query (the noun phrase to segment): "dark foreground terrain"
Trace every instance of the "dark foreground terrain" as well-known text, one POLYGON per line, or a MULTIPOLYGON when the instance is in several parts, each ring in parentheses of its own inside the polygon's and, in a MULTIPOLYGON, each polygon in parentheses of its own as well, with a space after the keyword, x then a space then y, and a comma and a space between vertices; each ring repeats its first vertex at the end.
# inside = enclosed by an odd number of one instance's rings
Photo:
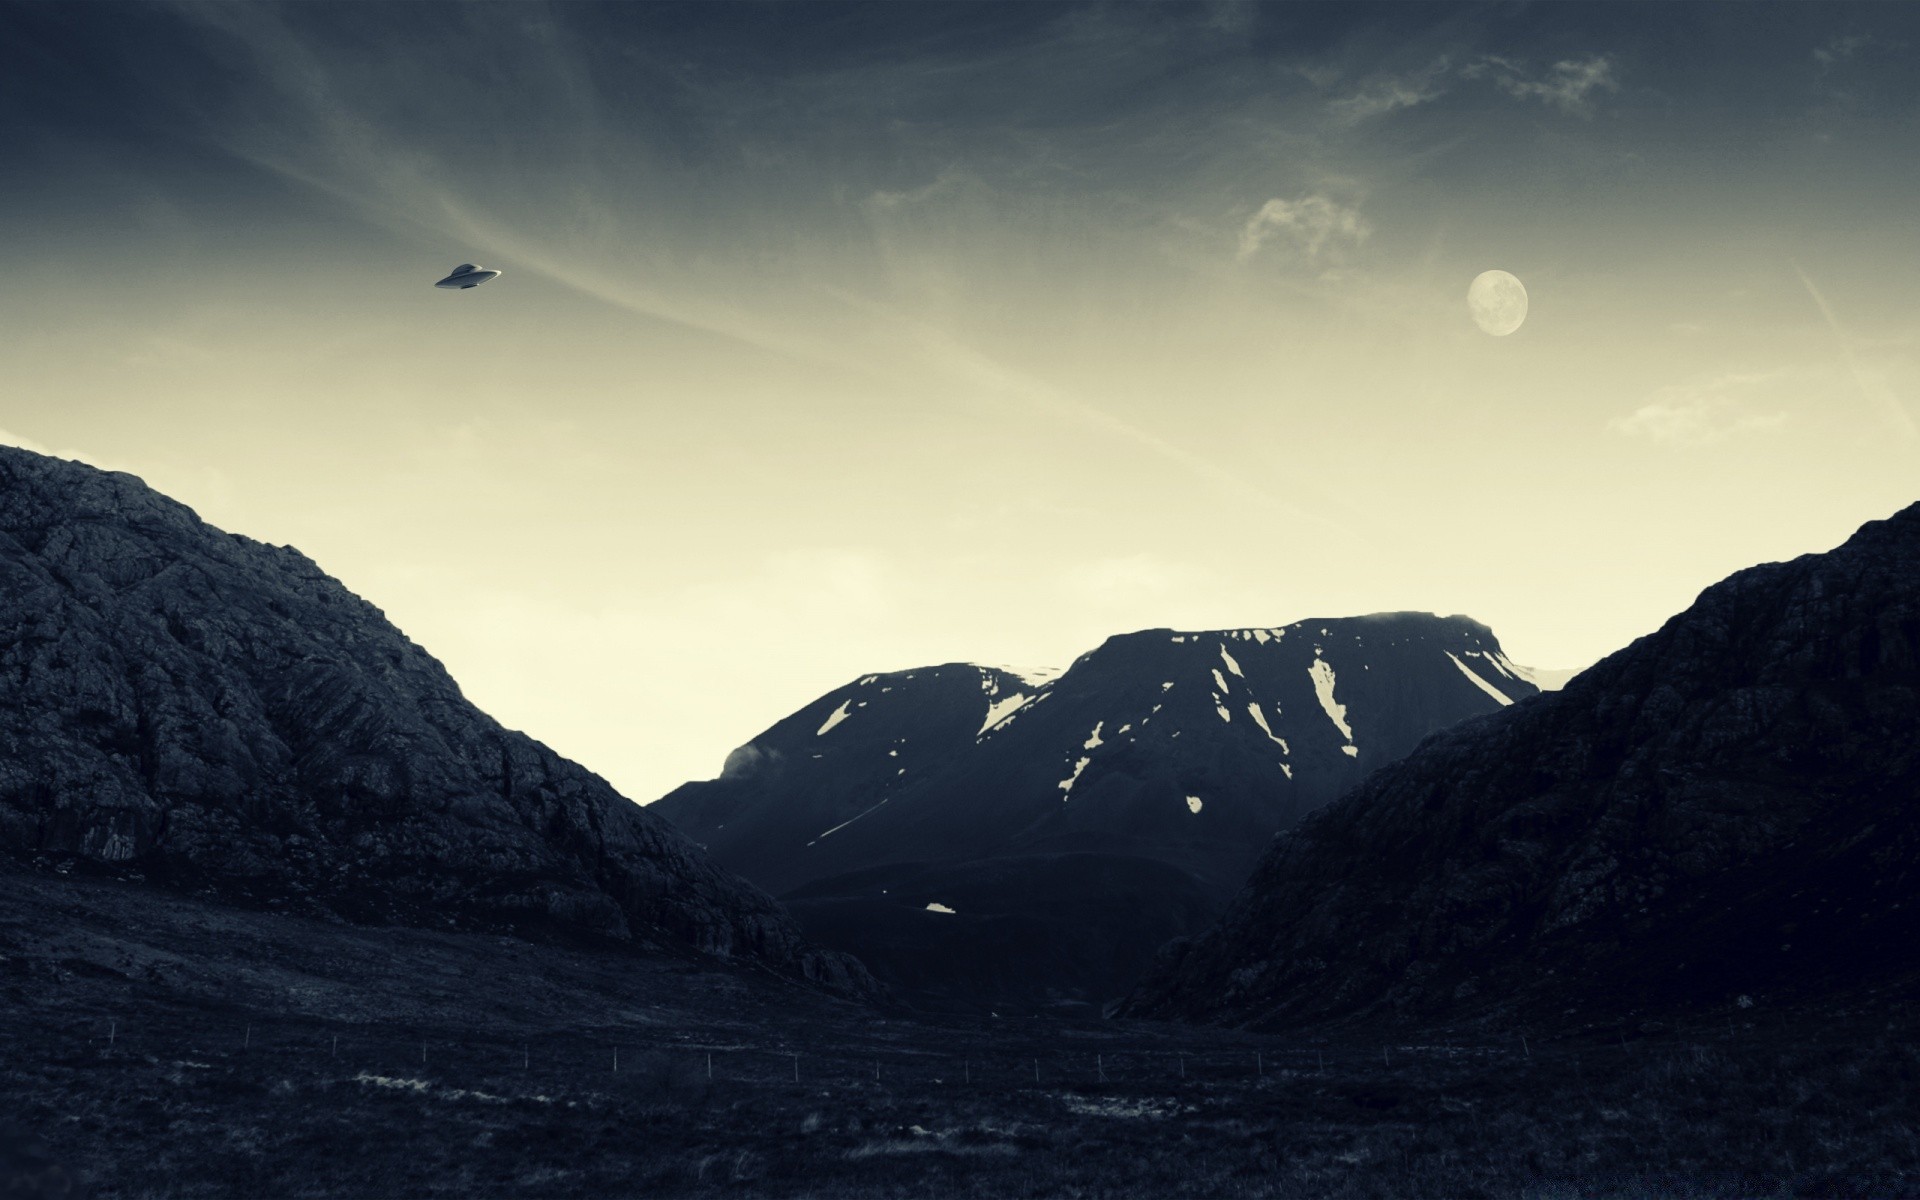
POLYGON ((18 1127, 0 1141, 4 1195, 189 1196, 1067 1196, 1920 1195, 1920 1029, 1889 994, 1861 995, 1811 1014, 1737 1005, 1710 1016, 1554 1033, 1542 1021, 1421 1034, 1353 1029, 1323 1037, 1264 1037, 1152 1024, 928 1019, 867 1009, 703 960, 637 956, 631 949, 540 946, 486 935, 347 926, 219 906, 129 883, 0 870, 0 1119, 18 1127))

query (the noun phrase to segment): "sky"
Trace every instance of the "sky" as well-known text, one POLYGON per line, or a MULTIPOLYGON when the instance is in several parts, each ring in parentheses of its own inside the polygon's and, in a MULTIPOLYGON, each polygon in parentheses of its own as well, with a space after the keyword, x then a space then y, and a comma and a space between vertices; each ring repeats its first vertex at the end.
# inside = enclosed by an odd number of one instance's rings
POLYGON ((1577 668, 1652 630, 1733 569, 1824 549, 1920 497, 1920 7, 1902 5, 612 4, 0 5, 0 440, 137 474, 224 529, 300 548, 446 664, 471 700, 645 801, 719 770, 730 747, 859 674, 958 660, 1060 667, 1112 634, 1143 628, 1238 628, 1395 609, 1468 614, 1491 625, 1515 662, 1577 668), (1523 280, 1531 309, 1516 333, 1490 337, 1468 315, 1468 283, 1493 268, 1523 280), (505 272, 470 292, 430 286, 461 261, 505 272))

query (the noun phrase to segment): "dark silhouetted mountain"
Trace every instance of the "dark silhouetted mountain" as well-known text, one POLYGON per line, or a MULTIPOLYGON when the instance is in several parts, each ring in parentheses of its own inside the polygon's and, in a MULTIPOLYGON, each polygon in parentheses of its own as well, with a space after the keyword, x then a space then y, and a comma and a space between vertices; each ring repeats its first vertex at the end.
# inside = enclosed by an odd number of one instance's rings
POLYGON ((73 860, 256 903, 370 921, 632 939, 745 958, 846 990, 871 986, 859 964, 809 946, 790 917, 763 892, 715 867, 702 851, 589 772, 493 721, 466 701, 441 665, 299 552, 220 532, 132 477, 10 449, 0 453, 0 847, 17 857, 73 860))
POLYGON ((1505 658, 1489 629, 1466 618, 1404 613, 1302 622, 1282 628, 1189 633, 1155 630, 1113 637, 1055 679, 960 663, 864 677, 819 699, 734 751, 719 779, 685 785, 652 806, 735 870, 786 899, 812 937, 858 954, 883 978, 935 997, 984 1001, 1096 1000, 1126 987, 1166 939, 1198 931, 1222 909, 1273 836, 1441 728, 1534 694, 1538 688, 1505 658))
POLYGON ((1712 1004, 1757 1004, 1912 977, 1920 954, 1920 505, 1863 528, 1836 551, 1743 570, 1704 592, 1691 608, 1550 695, 1442 734, 1279 840, 1219 924, 1191 945, 1172 945, 1124 1008, 1129 1014, 1275 1025, 1356 1014, 1447 1015, 1493 1006, 1585 1019, 1712 1004))

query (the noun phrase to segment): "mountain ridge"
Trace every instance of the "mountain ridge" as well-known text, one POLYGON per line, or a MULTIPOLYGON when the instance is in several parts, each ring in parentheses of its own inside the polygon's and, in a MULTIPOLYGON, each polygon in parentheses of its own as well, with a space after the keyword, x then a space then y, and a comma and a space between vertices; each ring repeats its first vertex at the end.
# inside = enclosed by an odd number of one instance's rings
POLYGON ((1496 1003, 1595 1010, 1725 1002, 1914 971, 1920 850, 1920 503, 1863 527, 1833 551, 1747 568, 1704 590, 1692 606, 1543 699, 1443 733, 1278 840, 1219 923, 1193 942, 1171 946, 1121 1009, 1128 1015, 1286 1026, 1330 1018, 1466 1014, 1496 1003))
POLYGON ((303 554, 218 530, 132 476, 0 447, 0 842, 16 859, 77 861, 260 903, 363 921, 447 925, 613 938, 745 959, 856 994, 872 987, 859 963, 810 946, 772 898, 715 867, 699 849, 588 771, 472 707, 444 667, 303 554))
POLYGON ((1485 625, 1465 617, 1403 612, 1220 631, 1141 630, 1112 636, 1039 685, 1005 669, 961 662, 859 676, 785 717, 732 753, 719 779, 686 784, 652 806, 732 867, 788 901, 805 927, 910 990, 967 993, 966 973, 997 979, 1037 1002, 1101 999, 1143 964, 1162 940, 1192 931, 1227 902, 1269 838, 1437 729, 1535 694, 1485 625), (1021 987, 1007 955, 1026 961, 1033 986, 1021 987))

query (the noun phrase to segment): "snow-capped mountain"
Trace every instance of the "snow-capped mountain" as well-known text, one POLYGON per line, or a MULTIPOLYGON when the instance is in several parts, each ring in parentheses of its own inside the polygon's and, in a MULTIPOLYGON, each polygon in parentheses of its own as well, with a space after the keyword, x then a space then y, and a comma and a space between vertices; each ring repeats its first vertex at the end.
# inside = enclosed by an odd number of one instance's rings
POLYGON ((978 996, 1037 982, 1043 993, 1096 997, 1125 984, 1161 940, 1198 929, 1243 881, 1272 836, 1411 749, 1431 732, 1536 694, 1536 682, 1506 658, 1490 630, 1468 618, 1398 613, 1213 632, 1146 631, 1113 637, 1057 676, 961 663, 862 677, 820 698, 734 751, 719 779, 685 785, 652 806, 733 869, 788 900, 813 935, 858 954, 879 972, 916 989, 978 996))

